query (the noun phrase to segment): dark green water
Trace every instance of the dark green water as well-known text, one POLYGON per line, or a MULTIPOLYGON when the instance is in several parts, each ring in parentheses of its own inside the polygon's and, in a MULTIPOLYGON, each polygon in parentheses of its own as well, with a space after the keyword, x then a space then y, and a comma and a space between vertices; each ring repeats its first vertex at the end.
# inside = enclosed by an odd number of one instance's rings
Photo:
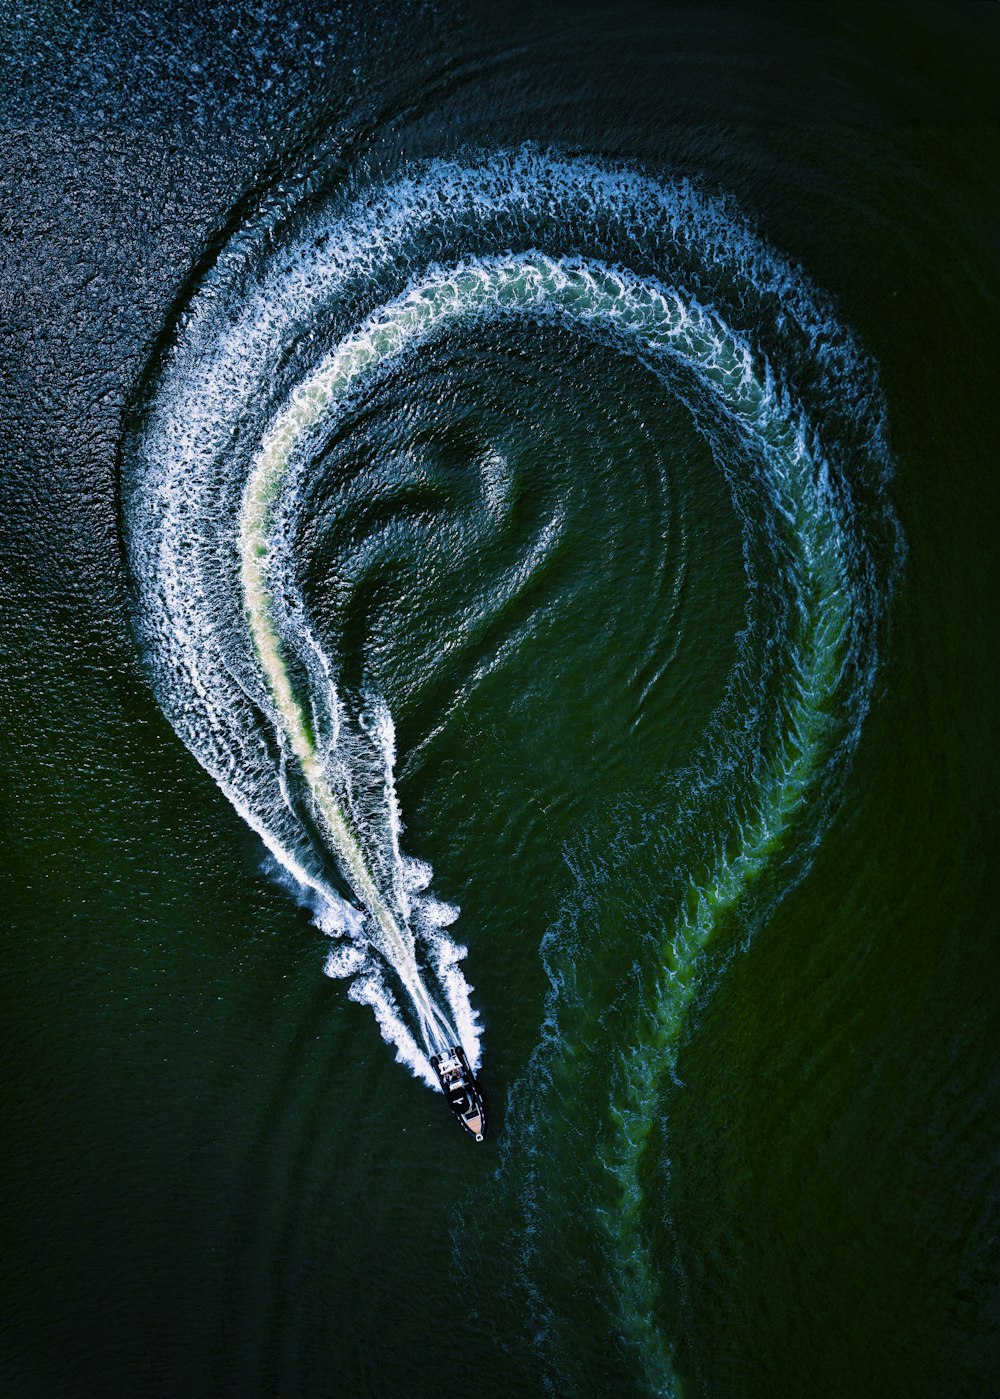
MULTIPOLYGON (((575 6, 513 9, 397 7, 51 11, 39 5, 5 16, 3 37, 2 540, 5 1015, 2 1390, 11 1395, 459 1395, 978 1396, 996 1392, 996 274, 996 20, 991 6, 575 6), (455 930, 479 1023, 492 1133, 477 1149, 381 1039, 370 1011, 322 972, 329 947, 252 832, 179 737, 136 563, 142 458, 178 441, 205 399, 194 392, 165 440, 148 414, 163 382, 188 390, 223 330, 267 301, 260 279, 285 275, 297 237, 335 229, 408 179, 439 198, 427 161, 479 171, 437 225, 382 255, 357 242, 358 283, 314 324, 275 295, 291 322, 269 340, 226 450, 236 480, 288 392, 359 321, 437 263, 525 252, 616 265, 716 308, 786 379, 833 479, 784 517, 765 459, 694 362, 669 370, 627 338, 581 331, 579 313, 463 317, 382 371, 310 452, 291 533, 306 605, 350 707, 375 688, 394 714, 405 851, 434 865, 433 894, 462 908, 455 930), (594 190, 608 169, 675 191, 691 237, 675 246, 639 200, 621 216, 552 189, 594 190), (485 198, 483 171, 555 151, 517 217, 485 198), (678 954, 678 930, 708 907, 704 950, 678 954), (795 326, 812 317, 839 356, 824 366, 795 326), (182 358, 198 314, 210 329, 193 359, 182 358)), ((219 634, 230 673, 240 675, 239 593, 220 588, 219 634)), ((340 876, 320 843, 300 849, 332 890, 340 876)))

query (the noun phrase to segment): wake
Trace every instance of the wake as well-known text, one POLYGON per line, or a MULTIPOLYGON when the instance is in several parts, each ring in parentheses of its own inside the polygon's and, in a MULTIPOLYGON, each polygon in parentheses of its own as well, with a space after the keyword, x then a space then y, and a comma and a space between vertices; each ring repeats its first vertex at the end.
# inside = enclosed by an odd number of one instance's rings
POLYGON ((374 1012, 382 1034, 416 1076, 436 1087, 428 1056, 458 1042, 477 1068, 481 1033, 462 965, 467 950, 448 933, 458 911, 430 895, 431 868, 402 852, 392 716, 378 694, 343 683, 344 659, 326 653, 307 601, 296 541, 325 448, 365 394, 443 333, 501 319, 559 326, 632 357, 687 406, 716 458, 741 523, 750 602, 737 665, 692 770, 663 785, 676 809, 664 815, 663 871, 678 887, 671 915, 635 949, 636 988, 624 1036, 610 1036, 605 1007, 576 998, 573 959, 543 946, 553 988, 526 1095, 515 1096, 504 1169, 516 1161, 526 1226, 523 1264, 542 1317, 541 1269, 567 1266, 559 1209, 576 1217, 585 1202, 603 1240, 619 1338, 636 1353, 651 1392, 673 1393, 672 1342, 658 1326, 660 1279, 643 1223, 642 1167, 658 1128, 658 1106, 716 934, 780 868, 785 891, 807 870, 847 773, 875 683, 880 625, 900 544, 884 490, 890 470, 881 395, 867 359, 802 277, 759 242, 724 202, 704 198, 683 181, 663 185, 630 169, 522 150, 468 164, 440 161, 279 228, 280 216, 238 235, 197 295, 155 376, 128 458, 128 548, 139 595, 138 626, 160 703, 177 732, 270 850, 332 941, 325 969, 374 1012), (584 1057, 607 1079, 607 1113, 569 1162, 558 1158, 558 1135, 538 1127, 571 1092, 584 1057))

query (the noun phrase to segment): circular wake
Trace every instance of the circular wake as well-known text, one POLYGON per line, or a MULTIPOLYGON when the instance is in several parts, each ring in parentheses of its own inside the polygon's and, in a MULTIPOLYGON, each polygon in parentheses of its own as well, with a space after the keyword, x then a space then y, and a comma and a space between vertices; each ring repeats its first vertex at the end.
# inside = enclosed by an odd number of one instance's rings
MULTIPOLYGON (((608 957, 607 942, 555 930, 543 949, 553 987, 542 1037, 515 1099, 503 1170, 519 1181, 531 1244, 520 1258, 543 1316, 546 1267, 557 1267, 560 1210, 589 1201, 601 1226, 607 1283, 617 1298, 617 1333, 635 1352, 653 1392, 670 1392, 670 1353, 658 1318, 659 1278, 648 1246, 642 1173, 686 1014, 717 931, 729 919, 743 939, 807 866, 841 785, 868 704, 895 548, 881 402, 871 367, 819 297, 722 202, 622 167, 522 149, 469 163, 435 161, 391 182, 359 187, 262 218, 234 239, 197 293, 156 373, 126 456, 126 516, 141 635, 158 697, 175 729, 309 900, 319 926, 334 939, 326 969, 375 1010, 382 1032, 416 1073, 435 1083, 427 1055, 460 1038, 474 1066, 479 1058, 477 1022, 460 964, 466 953, 445 931, 458 912, 430 896, 430 868, 401 853, 392 720, 386 702, 352 656, 330 648, 305 561, 321 476, 329 498, 351 495, 334 464, 378 388, 443 343, 531 325, 582 338, 636 362, 686 408, 716 461, 741 526, 749 603, 737 662, 694 764, 663 782, 663 886, 656 919, 636 946, 616 1015, 584 993, 586 965, 608 957), (544 1124, 558 1120, 582 1071, 607 1081, 608 1119, 598 1124, 571 1123, 574 1191, 544 1124)), ((566 522, 555 509, 490 601, 498 610, 537 585, 566 522)), ((505 461, 485 451, 479 464, 495 527, 504 519, 505 461)), ((393 542, 393 521, 379 522, 381 548, 393 542)))

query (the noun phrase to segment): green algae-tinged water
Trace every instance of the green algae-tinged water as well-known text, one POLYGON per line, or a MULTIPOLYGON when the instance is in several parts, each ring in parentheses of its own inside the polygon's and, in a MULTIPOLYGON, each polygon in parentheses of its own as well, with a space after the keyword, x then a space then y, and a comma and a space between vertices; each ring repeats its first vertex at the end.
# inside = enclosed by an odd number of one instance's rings
MULTIPOLYGON (((2 35, 2 655, 5 1185, 0 1220, 0 1389, 9 1396, 622 1396, 984 1396, 996 1392, 995 535, 995 19, 990 6, 386 7, 19 12, 2 35), (269 802, 276 750, 239 600, 235 534, 195 611, 194 649, 164 650, 142 471, 186 442, 216 388, 227 448, 203 495, 189 467, 171 497, 188 567, 240 505, 237 487, 287 396, 342 339, 436 264, 516 258, 532 248, 572 269, 565 315, 464 314, 385 367, 301 455, 275 556, 302 564, 272 595, 288 646, 304 606, 345 698, 341 741, 355 789, 379 793, 376 691, 394 718, 404 852, 434 865, 430 894, 462 909, 451 929, 478 1018, 492 1133, 477 1149, 380 1036, 370 1008, 324 974, 338 873, 309 814, 311 779, 285 765, 295 821, 269 802), (677 288, 763 351, 808 421, 799 459, 776 411, 739 418, 730 354, 693 339, 669 373, 636 333, 580 333, 599 298, 580 279, 621 263, 643 284, 677 288), (279 285, 302 238, 328 261, 351 226, 350 286, 312 320, 279 285), (196 756, 315 883, 309 910, 196 756), (208 731, 182 669, 209 637, 222 647, 208 731), (240 400, 241 320, 263 306, 269 317, 240 400), (838 351, 826 367, 788 324, 806 317, 838 351), (675 245, 650 213, 654 185, 688 234, 675 245), (236 336, 235 379, 216 356, 223 330, 236 336)), ((352 820, 394 911, 389 810, 363 795, 352 820)), ((311 653, 286 653, 293 685, 312 694, 311 653)), ((463 1014, 465 992, 430 981, 438 1005, 463 1014)), ((314 699, 309 737, 323 750, 325 713, 314 699)))

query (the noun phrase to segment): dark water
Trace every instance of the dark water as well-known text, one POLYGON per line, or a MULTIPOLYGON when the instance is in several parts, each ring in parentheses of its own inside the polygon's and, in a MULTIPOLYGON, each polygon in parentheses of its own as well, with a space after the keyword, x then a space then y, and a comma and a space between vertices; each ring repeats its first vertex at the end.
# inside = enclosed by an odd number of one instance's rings
POLYGON ((996 1391, 995 399, 996 17, 987 5, 664 6, 101 9, 10 11, 3 26, 2 519, 5 1008, 2 1392, 15 1396, 142 1395, 987 1395, 996 1391), (392 711, 404 852, 434 865, 430 894, 462 911, 446 935, 411 890, 420 972, 446 1016, 465 1015, 465 993, 434 980, 433 951, 454 938, 478 1019, 492 1133, 476 1148, 380 1036, 368 1004, 393 998, 419 1075, 420 1028, 398 969, 361 939, 353 979, 323 976, 344 878, 251 648, 235 550, 240 490, 275 414, 340 341, 415 285, 530 254, 562 290, 489 292, 382 363, 300 447, 285 517, 289 572, 273 575, 288 668, 320 749, 329 715, 297 636, 304 614, 337 680, 347 769, 326 766, 335 793, 354 782, 353 830, 384 891, 411 868, 393 858, 375 695, 392 711), (310 303, 298 274, 344 252, 347 281, 310 303), (690 329, 662 355, 659 294, 682 297, 690 329), (298 892, 210 775, 314 886, 298 892), (725 368, 746 344, 746 374, 725 368))

